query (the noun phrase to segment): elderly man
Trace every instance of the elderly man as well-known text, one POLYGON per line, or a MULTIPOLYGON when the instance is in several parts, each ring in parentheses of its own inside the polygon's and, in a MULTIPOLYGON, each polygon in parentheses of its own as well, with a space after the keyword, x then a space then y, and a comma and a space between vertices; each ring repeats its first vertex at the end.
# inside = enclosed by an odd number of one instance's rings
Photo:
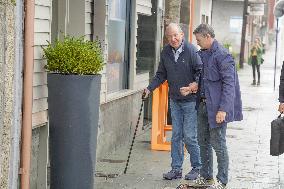
MULTIPOLYGON (((201 24, 195 29, 194 34, 198 44, 201 48, 199 54, 203 63, 203 68, 199 84, 198 99, 197 103, 198 113, 198 141, 200 146, 200 150, 202 166, 200 173, 200 179, 198 179, 198 184, 205 185, 209 185, 207 189, 225 189, 228 182, 228 172, 229 160, 226 143, 226 133, 227 123, 238 120, 242 120, 242 106, 240 88, 235 63, 232 57, 225 48, 223 48, 214 38, 215 36, 213 28, 207 24, 201 24), (212 146, 216 153, 218 166, 217 181, 214 185, 213 172, 213 155, 212 146)), ((191 90, 189 87, 185 87, 180 90, 183 95, 188 95, 191 90)))
POLYGON ((195 180, 199 175, 199 171, 201 167, 199 146, 197 139, 197 113, 195 108, 196 104, 196 95, 192 93, 192 94, 185 96, 181 95, 180 90, 181 87, 189 86, 190 90, 197 91, 198 83, 202 67, 202 63, 195 47, 184 40, 184 34, 178 24, 171 23, 167 26, 165 34, 169 44, 164 47, 161 53, 160 63, 155 76, 152 81, 146 89, 143 90, 146 96, 166 80, 168 81, 171 113, 172 121, 171 155, 172 160, 171 165, 172 169, 168 173, 163 174, 163 178, 169 180, 180 178, 182 177, 182 167, 184 156, 184 142, 186 147, 186 148, 190 155, 190 160, 192 168, 190 172, 184 176, 186 180, 195 180))

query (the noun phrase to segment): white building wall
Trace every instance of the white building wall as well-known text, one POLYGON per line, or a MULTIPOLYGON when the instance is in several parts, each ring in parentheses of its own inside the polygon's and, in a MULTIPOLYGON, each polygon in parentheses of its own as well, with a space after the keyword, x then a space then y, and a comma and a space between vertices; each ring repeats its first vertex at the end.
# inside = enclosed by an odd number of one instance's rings
POLYGON ((136 3, 136 7, 137 7, 136 9, 138 14, 152 15, 151 14, 151 9, 152 7, 151 0, 137 0, 136 3))
POLYGON ((90 40, 90 41, 93 40, 93 22, 94 6, 94 0, 86 0, 85 3, 85 39, 90 40))
POLYGON ((239 53, 240 51, 241 39, 241 26, 240 28, 240 32, 234 32, 230 31, 230 19, 234 17, 240 17, 242 20, 243 12, 243 2, 241 1, 222 1, 218 0, 220 1, 214 1, 213 5, 212 24, 213 27, 215 31, 216 39, 221 43, 228 43, 232 44, 232 48, 233 52, 239 53))
POLYGON ((51 31, 51 0, 37 0, 35 1, 34 36, 34 65, 33 88, 33 115, 32 119, 33 123, 32 122, 33 127, 41 126, 46 124, 47 120, 47 108, 48 110, 47 98, 48 94, 47 89, 47 75, 44 69, 46 62, 43 58, 43 52, 41 47, 47 45, 47 41, 50 41, 51 31))
MULTIPOLYGON (((193 32, 198 25, 202 23, 202 15, 204 15, 208 17, 208 24, 211 24, 211 16, 212 4, 212 0, 194 0, 194 10, 193 27, 193 32)), ((192 42, 196 45, 196 41, 194 37, 192 42)))

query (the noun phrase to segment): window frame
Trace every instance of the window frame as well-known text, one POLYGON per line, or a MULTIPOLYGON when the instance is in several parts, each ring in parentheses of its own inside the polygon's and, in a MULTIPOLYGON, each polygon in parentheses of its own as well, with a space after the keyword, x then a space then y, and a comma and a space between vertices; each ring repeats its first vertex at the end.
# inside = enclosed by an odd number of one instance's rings
MULTIPOLYGON (((124 47, 124 51, 123 55, 124 57, 122 74, 118 76, 120 77, 118 78, 122 77, 122 86, 118 85, 119 89, 117 90, 108 90, 108 87, 107 87, 106 91, 107 95, 110 95, 114 93, 118 93, 125 90, 129 89, 130 68, 130 60, 131 56, 130 52, 131 40, 131 31, 130 33, 131 27, 131 4, 132 6, 131 1, 125 0, 125 33, 124 38, 125 36, 124 47)), ((106 81, 107 81, 106 85, 108 86, 108 73, 107 68, 106 69, 106 81)), ((109 35, 107 36, 108 40, 108 47, 109 45, 109 35)), ((107 53, 107 60, 109 57, 109 53, 107 53)), ((108 61, 106 61, 106 64, 108 64, 108 61)), ((108 0, 109 2, 112 0, 108 0)), ((109 22, 109 18, 108 16, 108 20, 109 22)))

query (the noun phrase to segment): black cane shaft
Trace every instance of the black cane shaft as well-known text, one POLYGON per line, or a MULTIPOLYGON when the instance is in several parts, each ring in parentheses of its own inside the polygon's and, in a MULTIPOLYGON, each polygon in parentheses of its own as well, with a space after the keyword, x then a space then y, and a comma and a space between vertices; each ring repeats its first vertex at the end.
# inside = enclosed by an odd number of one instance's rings
MULTIPOLYGON (((124 174, 126 174, 130 158, 131 154, 135 139, 139 124, 143 108, 143 100, 142 101, 139 114, 138 117, 138 118, 135 129, 131 144, 129 152, 128 157, 126 164, 125 171, 124 169, 124 174)), ((143 96, 141 97, 143 98, 143 96)))

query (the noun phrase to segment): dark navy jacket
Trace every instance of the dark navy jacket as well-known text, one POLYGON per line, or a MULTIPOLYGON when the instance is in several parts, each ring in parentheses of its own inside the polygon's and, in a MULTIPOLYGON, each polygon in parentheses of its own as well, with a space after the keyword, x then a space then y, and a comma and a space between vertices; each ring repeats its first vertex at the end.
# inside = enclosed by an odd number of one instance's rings
POLYGON ((158 69, 155 76, 152 81, 147 88, 152 91, 156 88, 166 80, 168 81, 169 89, 169 94, 170 98, 174 100, 178 100, 195 101, 196 99, 196 95, 192 95, 182 96, 180 92, 180 88, 188 85, 193 82, 197 82, 198 83, 201 72, 202 67, 202 63, 200 58, 195 47, 191 44, 184 42, 183 49, 179 56, 179 57, 176 63, 174 57, 171 45, 166 45, 163 49, 161 53, 160 62, 158 69))
POLYGON ((208 121, 211 128, 213 128, 224 125, 229 122, 235 121, 239 121, 243 119, 242 110, 242 106, 241 95, 238 77, 234 60, 227 50, 223 47, 215 40, 214 41, 210 49, 198 51, 203 63, 203 72, 202 76, 200 80, 203 79, 206 101, 208 116, 208 121), (227 113, 226 115, 225 122, 221 124, 216 124, 216 115, 219 110, 227 113))

